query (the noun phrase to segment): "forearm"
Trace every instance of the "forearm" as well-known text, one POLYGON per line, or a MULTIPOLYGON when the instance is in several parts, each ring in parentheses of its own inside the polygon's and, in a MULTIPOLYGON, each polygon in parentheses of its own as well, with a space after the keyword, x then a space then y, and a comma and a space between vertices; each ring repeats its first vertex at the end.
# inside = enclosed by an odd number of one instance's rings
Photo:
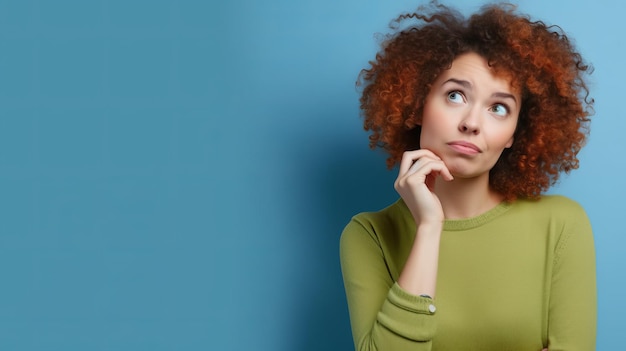
POLYGON ((433 224, 422 224, 418 226, 417 231, 413 245, 402 272, 398 279, 399 286, 407 292, 414 295, 426 295, 435 298, 439 254, 439 247, 442 228, 442 223, 435 223, 433 224))
POLYGON ((357 220, 352 220, 342 234, 340 247, 342 271, 345 285, 352 329, 356 349, 360 351, 380 350, 391 351, 397 350, 424 351, 430 350, 436 327, 436 315, 431 299, 411 294, 400 287, 389 274, 388 267, 378 242, 357 220))
POLYGON ((378 314, 375 322, 370 332, 357 342, 357 351, 376 350, 430 350, 436 326, 433 315, 436 310, 432 300, 435 294, 439 252, 439 245, 442 227, 441 225, 428 225, 424 224, 419 226, 409 255, 397 282, 391 289, 378 314), (419 295, 428 295, 428 298, 419 295))

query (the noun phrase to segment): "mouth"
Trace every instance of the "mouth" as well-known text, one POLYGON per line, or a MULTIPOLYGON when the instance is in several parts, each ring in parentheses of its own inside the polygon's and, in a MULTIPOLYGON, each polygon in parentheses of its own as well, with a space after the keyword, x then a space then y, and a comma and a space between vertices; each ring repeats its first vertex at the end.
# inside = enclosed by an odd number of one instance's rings
POLYGON ((449 146, 454 150, 462 154, 470 155, 474 155, 482 152, 482 151, 479 147, 472 143, 464 141, 452 141, 454 142, 449 142, 448 145, 449 146))

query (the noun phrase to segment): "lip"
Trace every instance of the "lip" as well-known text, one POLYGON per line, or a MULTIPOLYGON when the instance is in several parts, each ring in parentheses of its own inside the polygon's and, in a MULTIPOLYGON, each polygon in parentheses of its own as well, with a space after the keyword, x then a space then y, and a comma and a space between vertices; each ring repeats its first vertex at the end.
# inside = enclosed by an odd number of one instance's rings
POLYGON ((482 151, 479 147, 472 143, 464 141, 453 141, 448 143, 449 146, 454 150, 459 153, 469 155, 474 155, 482 152, 482 151))

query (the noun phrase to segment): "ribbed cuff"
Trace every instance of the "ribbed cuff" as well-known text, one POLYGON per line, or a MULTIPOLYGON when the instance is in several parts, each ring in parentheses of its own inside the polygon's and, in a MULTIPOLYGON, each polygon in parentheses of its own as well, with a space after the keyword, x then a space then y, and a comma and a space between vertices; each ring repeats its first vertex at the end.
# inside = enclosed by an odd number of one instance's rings
POLYGON ((430 341, 434 337, 436 330, 436 317, 435 319, 436 308, 434 302, 431 298, 413 295, 401 289, 399 285, 395 283, 390 290, 387 298, 384 303, 377 317, 379 322, 384 326, 395 333, 409 339, 417 341, 430 341))

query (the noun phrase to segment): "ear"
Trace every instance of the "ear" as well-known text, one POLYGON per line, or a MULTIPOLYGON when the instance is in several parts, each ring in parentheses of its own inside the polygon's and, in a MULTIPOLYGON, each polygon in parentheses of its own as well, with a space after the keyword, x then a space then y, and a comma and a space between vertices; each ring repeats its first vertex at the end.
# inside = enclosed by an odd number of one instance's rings
POLYGON ((512 145, 514 141, 514 137, 512 136, 508 142, 506 143, 505 148, 510 148, 512 145))

